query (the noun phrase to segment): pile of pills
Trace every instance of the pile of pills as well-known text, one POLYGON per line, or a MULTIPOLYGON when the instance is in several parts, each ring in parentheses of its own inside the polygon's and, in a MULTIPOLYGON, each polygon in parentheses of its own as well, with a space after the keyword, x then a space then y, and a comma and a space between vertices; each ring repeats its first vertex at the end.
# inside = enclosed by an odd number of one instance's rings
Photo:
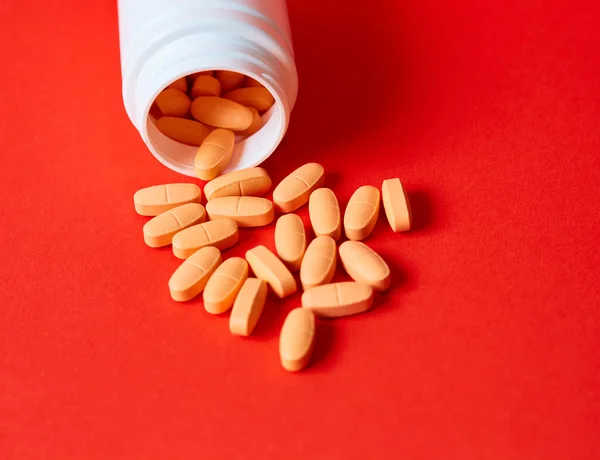
MULTIPOLYGON (((153 217, 143 227, 144 240, 149 247, 172 246, 173 254, 183 261, 169 279, 168 286, 172 300, 186 302, 202 294, 204 307, 209 314, 222 314, 230 311, 229 328, 233 335, 250 336, 260 318, 269 293, 283 299, 297 292, 298 284, 293 274, 298 272, 302 290, 301 307, 293 309, 286 318, 281 329, 279 347, 281 364, 287 371, 299 371, 308 364, 314 344, 317 318, 333 318, 363 313, 373 306, 374 294, 390 287, 390 270, 383 258, 363 242, 370 235, 378 221, 381 200, 390 226, 394 232, 407 231, 411 229, 411 212, 409 202, 399 178, 384 180, 380 190, 372 185, 362 186, 353 193, 343 214, 334 191, 324 187, 324 168, 316 163, 308 163, 293 171, 274 188, 271 200, 261 197, 271 190, 272 182, 267 172, 259 167, 236 171, 213 178, 205 186, 206 206, 201 205, 202 191, 197 185, 185 183, 158 185, 138 190, 134 196, 135 209, 139 214, 153 217), (279 214, 274 231, 275 253, 261 245, 247 251, 244 257, 223 258, 223 252, 238 242, 238 228, 267 226, 275 220, 275 213, 279 214), (292 212, 307 204, 315 238, 310 241, 301 218, 292 212), (331 283, 339 260, 345 271, 353 281, 331 283), (343 233, 349 239, 338 246, 343 233)), ((223 146, 224 130, 214 129, 200 146, 199 153, 213 134, 220 143, 208 144, 212 152, 223 146)))

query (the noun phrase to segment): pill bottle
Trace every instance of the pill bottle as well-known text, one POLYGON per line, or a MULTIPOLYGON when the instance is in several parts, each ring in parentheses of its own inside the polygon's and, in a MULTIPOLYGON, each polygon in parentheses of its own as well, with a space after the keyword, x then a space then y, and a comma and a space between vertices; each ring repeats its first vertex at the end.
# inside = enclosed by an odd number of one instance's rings
POLYGON ((250 76, 268 88, 276 102, 263 116, 263 126, 258 132, 236 143, 234 154, 227 171, 256 166, 272 154, 284 136, 297 95, 298 82, 286 4, 286 0, 118 0, 119 31, 123 100, 128 116, 153 155, 168 168, 188 176, 194 176, 194 159, 197 147, 181 144, 163 135, 156 127, 150 115, 150 109, 157 95, 167 86, 178 79, 196 72, 211 70, 230 70, 250 76))

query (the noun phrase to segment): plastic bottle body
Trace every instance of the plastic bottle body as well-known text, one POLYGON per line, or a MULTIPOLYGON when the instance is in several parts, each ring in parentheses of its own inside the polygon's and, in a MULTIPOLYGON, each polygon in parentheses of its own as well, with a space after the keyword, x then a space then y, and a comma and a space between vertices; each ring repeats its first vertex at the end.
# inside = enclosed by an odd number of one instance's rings
POLYGON ((158 131, 149 114, 151 106, 157 95, 170 83, 191 73, 208 70, 229 70, 248 75, 263 84, 274 95, 275 103, 263 116, 263 126, 257 133, 236 143, 236 149, 227 171, 258 165, 273 152, 285 134, 296 98, 298 84, 285 0, 119 0, 119 25, 124 104, 129 118, 154 156, 167 167, 188 176, 194 176, 193 162, 197 148, 175 142, 158 131))

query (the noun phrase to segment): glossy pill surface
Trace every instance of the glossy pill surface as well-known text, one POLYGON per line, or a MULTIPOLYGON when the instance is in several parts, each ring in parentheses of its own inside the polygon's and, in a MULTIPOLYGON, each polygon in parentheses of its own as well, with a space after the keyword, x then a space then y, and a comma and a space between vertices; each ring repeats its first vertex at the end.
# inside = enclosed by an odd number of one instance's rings
POLYGON ((266 282, 256 278, 249 277, 245 281, 234 302, 229 319, 229 328, 231 333, 235 335, 246 336, 250 335, 253 331, 262 313, 265 303, 268 291, 266 282))
POLYGON ((177 89, 182 92, 187 92, 188 88, 187 81, 186 77, 181 77, 170 84, 169 83, 168 88, 173 88, 177 89))
POLYGON ((194 118, 199 121, 210 126, 238 131, 243 131, 251 126, 253 119, 252 111, 246 107, 233 101, 227 99, 216 97, 203 96, 194 99, 191 105, 191 113, 194 118))
POLYGON ((238 227, 236 223, 230 220, 223 219, 216 221, 209 221, 189 227, 175 234, 172 240, 172 247, 174 255, 181 259, 186 259, 200 248, 208 246, 213 246, 222 251, 235 245, 238 240, 238 227))
POLYGON ((230 219, 234 221, 241 227, 254 227, 268 225, 274 220, 274 214, 272 202, 268 199, 257 197, 242 197, 230 196, 210 199, 205 207, 211 220, 226 219, 230 219))
POLYGON ((199 146, 203 142, 213 129, 197 121, 183 118, 165 116, 158 119, 157 123, 157 127, 161 133, 178 142, 190 145, 199 146))
POLYGON ((268 249, 264 246, 260 245, 246 252, 246 259, 256 277, 265 281, 279 298, 284 298, 296 292, 297 288, 296 281, 290 272, 280 259, 268 249))
POLYGON ((279 351, 281 364, 284 369, 292 372, 301 370, 307 365, 313 350, 315 338, 315 318, 313 313, 309 310, 301 308, 295 308, 289 312, 283 324, 280 334, 279 351))
POLYGON ((390 284, 390 270, 383 258, 372 249, 363 243, 358 241, 346 241, 339 246, 339 255, 343 266, 345 270, 351 278, 358 282, 369 285, 374 289, 378 291, 383 291, 389 288, 390 284))
POLYGON ((380 205, 380 193, 378 189, 370 185, 366 185, 358 188, 351 197, 346 208, 344 216, 344 228, 346 236, 351 240, 362 240, 368 237, 375 227, 379 215, 380 205))
POLYGON ((317 316, 326 317, 339 317, 357 314, 369 310, 373 303, 373 289, 368 285, 355 282, 341 282, 318 286, 304 292, 301 300, 303 308, 313 311, 317 316))
POLYGON ((263 195, 271 189, 272 182, 267 172, 263 168, 255 167, 231 172, 220 176, 207 183, 204 188, 204 192, 207 200, 220 197, 229 196, 259 196, 263 195))
POLYGON ((235 89, 223 95, 224 98, 237 102, 247 107, 252 107, 261 113, 269 109, 274 104, 274 99, 271 93, 266 88, 262 87, 250 87, 235 89))
POLYGON ((279 257, 286 265, 290 271, 295 272, 299 271, 303 259, 307 248, 307 240, 305 228, 301 218, 295 214, 291 213, 280 216, 276 224, 274 235, 276 251, 279 257))
POLYGON ((156 104, 164 116, 184 117, 190 112, 191 101, 187 94, 175 88, 166 88, 156 98, 156 104))
POLYGON ((168 283, 171 296, 174 300, 183 302, 192 299, 202 292, 212 274, 221 262, 221 255, 219 250, 214 247, 210 246, 202 248, 194 253, 178 267, 171 277, 168 283))
POLYGON ((304 291, 319 285, 330 283, 334 275, 336 267, 337 252, 336 243, 331 237, 325 236, 321 236, 316 238, 309 244, 301 264, 300 274, 300 278, 304 291))
POLYGON ((409 231, 412 223, 412 215, 409 200, 399 178, 390 179, 384 180, 382 184, 382 198, 384 210, 388 221, 393 231, 398 232, 409 231))
POLYGON ((324 169, 319 163, 308 163, 298 168, 280 182, 273 192, 273 201, 275 206, 280 212, 285 213, 291 212, 299 208, 308 202, 312 191, 322 186, 324 182, 324 169))
POLYGON ((199 147, 195 156, 194 165, 196 176, 203 180, 211 180, 218 176, 226 167, 230 162, 233 152, 235 144, 235 135, 231 130, 216 128, 205 139, 199 147))
POLYGON ((147 245, 151 247, 161 247, 171 244, 172 239, 175 234, 184 229, 196 224, 203 223, 206 219, 206 212, 204 207, 198 203, 188 203, 169 210, 153 218, 144 225, 143 230, 144 240, 147 245))
POLYGON ((231 257, 221 263, 209 279, 203 292, 203 301, 205 309, 208 313, 215 314, 220 314, 225 312, 231 308, 237 295, 248 276, 248 264, 243 258, 237 257, 231 257))
POLYGON ((199 75, 194 81, 190 93, 192 99, 203 96, 210 96, 219 97, 221 93, 221 85, 218 79, 208 75, 199 75))
POLYGON ((160 214, 183 204, 194 202, 200 203, 202 191, 197 185, 188 183, 173 183, 151 186, 138 190, 134 195, 134 206, 137 213, 144 216, 156 216, 160 214))
POLYGON ((223 70, 215 71, 215 77, 220 80, 222 91, 224 92, 229 91, 233 89, 241 86, 245 83, 246 77, 245 75, 232 71, 223 70))
POLYGON ((340 209, 337 198, 332 190, 328 188, 318 188, 311 193, 309 201, 309 214, 312 228, 316 236, 328 236, 332 238, 336 241, 341 237, 341 216, 340 209))

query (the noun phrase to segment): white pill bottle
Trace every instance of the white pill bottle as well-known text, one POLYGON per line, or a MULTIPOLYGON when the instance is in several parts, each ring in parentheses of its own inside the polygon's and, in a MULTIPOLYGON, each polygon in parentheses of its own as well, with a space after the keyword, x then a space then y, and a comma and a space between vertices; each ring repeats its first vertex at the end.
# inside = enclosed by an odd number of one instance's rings
POLYGON ((168 168, 188 176, 194 176, 194 158, 197 148, 176 142, 162 134, 156 127, 150 113, 151 106, 159 92, 175 80, 193 73, 208 70, 228 70, 248 75, 264 85, 274 95, 275 103, 263 116, 263 127, 253 135, 236 143, 236 149, 227 171, 245 168, 260 164, 275 150, 285 134, 297 96, 298 82, 286 4, 286 0, 118 0, 119 28, 123 98, 128 116, 153 155, 168 168))

